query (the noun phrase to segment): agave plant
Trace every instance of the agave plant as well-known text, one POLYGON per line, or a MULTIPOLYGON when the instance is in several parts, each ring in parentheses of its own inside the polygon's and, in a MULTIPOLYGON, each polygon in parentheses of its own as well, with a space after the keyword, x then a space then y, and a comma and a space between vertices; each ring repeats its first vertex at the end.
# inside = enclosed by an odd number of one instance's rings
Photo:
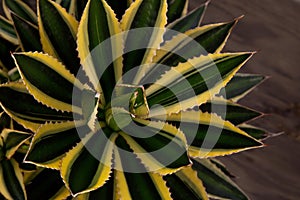
POLYGON ((263 76, 236 73, 254 53, 249 52, 227 53, 221 52, 234 26, 240 18, 234 21, 200 26, 207 3, 186 14, 187 1, 147 0, 126 1, 104 0, 91 0, 87 1, 65 0, 56 1, 42 0, 37 1, 37 15, 23 1, 13 0, 3 0, 3 5, 6 16, 0 18, 1 42, 1 69, 0 102, 3 110, 1 120, 3 126, 0 143, 1 181, 0 192, 6 199, 63 199, 67 198, 84 199, 195 199, 247 199, 247 197, 231 179, 231 175, 215 157, 227 155, 241 151, 264 146, 261 141, 266 135, 265 131, 245 123, 250 120, 259 117, 260 113, 236 103, 263 80, 263 76), (6 124, 9 119, 11 124, 21 124, 20 130, 6 124), (17 151, 22 157, 16 161, 13 156, 17 151), (9 52, 14 52, 11 60, 8 56, 9 52))

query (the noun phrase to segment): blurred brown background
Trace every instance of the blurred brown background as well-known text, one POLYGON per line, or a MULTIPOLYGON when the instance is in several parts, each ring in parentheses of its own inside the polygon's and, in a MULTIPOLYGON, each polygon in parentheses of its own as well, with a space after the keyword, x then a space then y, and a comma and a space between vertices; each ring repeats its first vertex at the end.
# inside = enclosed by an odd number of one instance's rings
MULTIPOLYGON (((262 119, 258 120, 254 123, 275 133, 284 131, 284 135, 266 140, 267 148, 252 150, 221 159, 237 177, 236 181, 246 192, 253 200, 296 200, 300 199, 300 84, 300 4, 293 0, 212 0, 207 10, 204 23, 228 21, 245 14, 245 17, 238 23, 229 40, 224 51, 259 51, 243 68, 242 71, 270 76, 270 78, 257 88, 243 100, 240 103, 269 114, 262 119)), ((192 8, 206 1, 200 0, 191 0, 191 8, 192 8)))

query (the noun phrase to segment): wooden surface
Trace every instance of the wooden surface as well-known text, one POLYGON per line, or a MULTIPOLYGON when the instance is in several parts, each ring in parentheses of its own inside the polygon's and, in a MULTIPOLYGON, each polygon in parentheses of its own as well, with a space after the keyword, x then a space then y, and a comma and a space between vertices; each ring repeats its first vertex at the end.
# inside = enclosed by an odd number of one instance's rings
MULTIPOLYGON (((221 159, 234 174, 238 177, 236 181, 246 192, 253 200, 296 200, 300 199, 300 114, 300 3, 290 0, 213 0, 210 4, 205 16, 204 23, 228 21, 245 14, 245 17, 239 22, 231 36, 227 45, 224 51, 258 51, 251 61, 245 65, 242 71, 270 76, 268 80, 257 88, 240 103, 264 112, 269 114, 255 123, 273 132, 285 132, 285 134, 265 141, 268 146, 264 148, 245 152, 227 157, 221 159)), ((191 0, 192 8, 204 1, 199 0, 191 0)))

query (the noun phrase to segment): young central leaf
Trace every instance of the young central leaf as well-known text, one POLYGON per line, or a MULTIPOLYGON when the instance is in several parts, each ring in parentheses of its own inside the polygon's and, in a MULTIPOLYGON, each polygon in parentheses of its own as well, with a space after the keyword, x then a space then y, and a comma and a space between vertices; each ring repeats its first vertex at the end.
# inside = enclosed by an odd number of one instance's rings
POLYGON ((132 121, 130 116, 126 110, 122 108, 120 108, 110 107, 106 109, 105 114, 105 120, 109 127, 115 131, 119 131, 123 128, 130 124, 131 120, 132 121))

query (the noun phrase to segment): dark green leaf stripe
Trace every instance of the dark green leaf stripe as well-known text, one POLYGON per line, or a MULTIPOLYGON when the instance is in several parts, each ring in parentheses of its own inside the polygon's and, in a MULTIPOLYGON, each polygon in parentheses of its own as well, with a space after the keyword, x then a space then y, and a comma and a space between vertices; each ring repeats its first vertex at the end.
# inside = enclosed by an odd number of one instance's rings
POLYGON ((100 77, 100 85, 103 86, 102 88, 106 101, 109 102, 116 82, 115 77, 114 67, 111 61, 113 61, 112 54, 113 50, 111 44, 107 44, 104 49, 102 44, 101 48, 94 49, 101 43, 107 39, 111 36, 110 29, 110 23, 107 11, 105 10, 104 3, 100 0, 91 0, 88 9, 88 27, 89 49, 91 53, 94 66, 96 71, 97 77, 100 77), (92 51, 95 49, 94 53, 92 51))
POLYGON ((1 164, 2 172, 3 179, 5 183, 5 187, 6 187, 12 199, 24 200, 26 199, 26 195, 23 189, 21 184, 23 184, 19 178, 17 177, 21 175, 22 174, 17 175, 16 173, 20 173, 20 171, 16 172, 16 167, 18 167, 16 161, 9 160, 3 159, 5 160, 2 160, 0 164, 1 164))
MULTIPOLYGON (((171 40, 167 41, 165 45, 161 47, 163 49, 157 51, 157 56, 155 57, 153 62, 156 63, 147 73, 143 78, 142 81, 147 83, 152 82, 158 79, 161 74, 170 69, 169 67, 176 66, 180 63, 184 63, 189 59, 210 53, 214 53, 219 51, 224 45, 234 25, 238 20, 232 22, 205 26, 186 32, 189 38, 184 37, 180 36, 179 38, 175 37, 171 40)), ((167 32, 165 37, 169 37, 167 32)), ((171 32, 171 36, 173 32, 171 32)))
POLYGON ((199 107, 202 112, 207 112, 211 113, 211 112, 215 113, 220 116, 224 119, 227 120, 236 125, 240 124, 258 117, 262 114, 258 112, 249 108, 241 106, 240 105, 225 101, 220 101, 216 100, 215 102, 214 100, 203 104, 199 107))
MULTIPOLYGON (((126 191, 130 196, 132 200, 137 200, 141 199, 150 200, 163 199, 159 192, 157 187, 163 187, 163 185, 158 186, 154 183, 152 177, 151 179, 150 173, 137 173, 146 171, 145 167, 141 164, 140 160, 138 160, 134 154, 128 154, 128 152, 132 152, 131 148, 123 137, 118 137, 116 141, 116 145, 123 150, 125 150, 126 154, 122 151, 118 151, 117 154, 116 159, 121 159, 115 161, 120 163, 122 167, 126 171, 122 172, 121 171, 118 173, 123 173, 125 179, 125 183, 128 187, 128 191, 126 191)), ((122 190, 124 190, 124 183, 120 183, 122 181, 117 179, 117 185, 119 188, 121 193, 120 196, 122 196, 122 190), (119 184, 118 183, 119 180, 119 184)), ((120 170, 122 169, 117 169, 120 170)))
MULTIPOLYGON (((160 199, 160 196, 155 187, 148 173, 134 173, 124 172, 124 173, 129 191, 130 195, 131 195, 132 199, 160 199)), ((134 154, 129 154, 131 155, 126 154, 126 156, 119 152, 120 154, 121 161, 122 165, 126 165, 126 171, 128 168, 126 163, 130 163, 131 170, 136 171, 140 170, 144 168, 140 162, 135 156, 134 154)), ((127 151, 131 151, 125 140, 121 137, 118 137, 117 141, 116 139, 116 144, 123 149, 127 151)))
POLYGON ((5 140, 5 149, 8 150, 9 150, 20 145, 21 144, 30 137, 31 137, 31 134, 27 133, 19 132, 12 130, 10 130, 5 140))
POLYGON ((64 184, 62 180, 61 179, 59 171, 55 170, 48 169, 44 169, 36 175, 30 182, 25 185, 26 190, 28 198, 28 199, 33 200, 48 199, 52 199, 63 187, 64 189, 64 184))
POLYGON ((105 200, 109 200, 113 199, 114 195, 114 190, 115 178, 114 173, 112 173, 110 178, 103 186, 96 190, 92 191, 87 194, 89 196, 88 199, 89 200, 94 200, 98 199, 105 200))
POLYGON ((2 0, 4 1, 4 5, 7 6, 8 9, 17 15, 25 20, 35 24, 37 24, 37 18, 32 9, 22 1, 18 0, 2 0))
POLYGON ((265 77, 261 75, 245 74, 237 73, 232 79, 226 86, 225 88, 220 91, 220 95, 224 96, 227 99, 234 99, 239 100, 239 96, 243 97, 246 94, 250 91, 256 86, 262 82, 265 78, 265 77))
POLYGON ((37 163, 46 163, 63 156, 67 152, 78 143, 81 139, 78 133, 82 134, 82 137, 90 131, 88 127, 82 126, 75 128, 70 128, 66 130, 63 129, 63 123, 61 130, 55 130, 55 126, 52 124, 48 124, 39 130, 38 134, 34 136, 30 149, 26 157, 26 161, 37 163), (51 130, 51 125, 53 125, 54 130, 51 130), (50 127, 48 131, 46 127, 50 127))
MULTIPOLYGON (((214 114, 204 113, 198 111, 194 111, 190 110, 192 111, 187 111, 162 117, 168 122, 172 124, 181 130, 185 134, 189 148, 189 155, 193 157, 209 157, 222 156, 242 151, 248 149, 253 148, 257 148, 262 146, 261 142, 253 138, 242 131, 229 122, 223 120, 218 116, 214 114)), ((159 115, 157 119, 160 119, 159 115)))
POLYGON ((41 26, 43 27, 43 34, 46 34, 47 38, 51 43, 52 47, 57 55, 70 71, 76 76, 78 70, 80 66, 80 63, 76 49, 77 47, 75 35, 71 29, 71 25, 67 22, 59 11, 50 1, 46 0, 39 0, 39 21, 40 31, 42 31, 41 26))
POLYGON ((22 47, 23 51, 42 51, 42 47, 41 43, 39 39, 39 32, 36 26, 35 26, 31 24, 27 21, 21 18, 14 14, 12 14, 12 17, 16 31, 22 47))
MULTIPOLYGON (((109 176, 106 173, 107 168, 110 172, 112 154, 112 150, 107 149, 110 145, 108 141, 112 138, 115 137, 110 128, 105 127, 100 131, 94 133, 76 154, 76 156, 72 158, 67 156, 63 161, 62 168, 67 171, 66 176, 64 171, 62 175, 65 180, 67 180, 69 189, 72 191, 72 194, 77 194, 87 190, 94 190, 106 183, 101 181, 100 184, 98 179, 102 179, 107 180, 109 176), (100 177, 104 172, 106 177, 100 177), (68 162, 65 160, 69 159, 73 159, 68 162), (108 160, 103 160, 108 158, 108 160)), ((74 149, 70 151, 71 153, 74 149)), ((115 141, 109 141, 114 142, 115 141)))
POLYGON ((51 68, 42 61, 35 57, 22 54, 14 54, 14 58, 15 58, 19 68, 25 79, 27 80, 40 91, 53 98, 71 105, 72 103, 72 98, 73 84, 56 71, 51 68))
POLYGON ((202 180, 205 187, 208 193, 214 195, 224 198, 226 198, 236 200, 246 200, 248 199, 242 191, 231 181, 229 177, 228 177, 212 163, 209 161, 205 159, 193 159, 193 169, 197 171, 198 177, 202 180))
POLYGON ((61 101, 71 104, 72 102, 72 91, 73 87, 72 83, 68 82, 57 73, 44 64, 38 61, 31 58, 19 55, 16 55, 15 57, 26 79, 31 80, 32 84, 42 91, 44 91, 47 95, 52 96, 61 101), (31 68, 27 67, 28 69, 21 67, 24 66, 31 66, 29 67, 31 68), (46 79, 50 79, 49 83, 46 79))
POLYGON ((163 64, 169 66, 177 66, 179 62, 185 62, 190 58, 208 53, 213 53, 218 50, 223 43, 224 45, 224 43, 229 35, 232 28, 236 22, 237 21, 233 21, 233 22, 222 24, 206 31, 201 34, 195 37, 191 36, 193 37, 193 41, 190 42, 181 47, 182 48, 171 49, 169 53, 167 54, 162 58, 157 63, 163 64), (204 49, 207 52, 203 52, 204 49), (194 45, 198 43, 196 46, 194 45), (197 45, 200 45, 200 49, 199 46, 197 45))
MULTIPOLYGON (((174 134, 175 127, 172 127, 172 132, 166 128, 151 126, 146 126, 145 121, 141 122, 135 121, 135 124, 132 124, 122 129, 128 136, 125 138, 131 147, 135 152, 138 148, 142 148, 146 152, 148 152, 149 156, 153 156, 161 165, 171 169, 175 169, 189 164, 190 162, 187 156, 185 143, 180 136, 174 134), (155 152, 158 151, 159 153, 155 152), (138 136, 141 135, 141 137, 138 136)), ((171 130, 171 125, 167 127, 171 130)))
POLYGON ((1 104, 4 108, 18 117, 32 122, 43 123, 47 121, 73 120, 72 113, 64 112, 60 112, 52 109, 38 102, 25 90, 25 85, 23 91, 18 90, 13 87, 13 83, 8 85, 4 85, 0 86, 0 93, 6 95, 0 95, 0 100, 1 104))
MULTIPOLYGON (((207 5, 207 3, 202 5, 190 12, 185 16, 168 25, 167 28, 172 30, 175 31, 183 33, 191 29, 195 28, 199 26, 203 18, 207 5)), ((164 35, 164 39, 165 41, 170 39, 175 35, 170 32, 171 31, 166 30, 166 32, 164 35)))
POLYGON ((186 184, 177 176, 174 174, 170 175, 164 176, 164 178, 167 182, 167 185, 170 189, 171 195, 173 199, 177 199, 196 200, 200 200, 201 198, 186 184))
POLYGON ((165 87, 153 93, 147 97, 148 103, 150 107, 156 104, 166 106, 178 103, 179 99, 184 100, 191 98, 202 93, 215 86, 224 79, 251 56, 250 52, 249 54, 245 54, 226 56, 225 57, 204 63, 200 63, 200 65, 191 67, 191 69, 183 74, 171 83, 165 87), (186 80, 190 84, 190 88, 186 88, 186 80), (219 74, 214 71, 218 70, 219 74))
POLYGON ((167 13, 168 23, 170 23, 174 21, 182 16, 184 11, 186 11, 183 9, 186 9, 185 6, 188 0, 167 0, 168 4, 168 11, 167 13))
POLYGON ((1 36, 0 38, 4 38, 5 39, 11 43, 16 45, 18 44, 18 40, 13 26, 9 21, 4 18, 5 17, 0 16, 0 36, 1 36))
POLYGON ((180 125, 180 129, 184 132, 187 138, 189 144, 196 147, 206 149, 212 148, 215 149, 240 149, 244 148, 257 146, 261 146, 261 144, 254 140, 250 138, 232 131, 217 127, 215 127, 212 125, 205 125, 199 124, 197 132, 195 137, 194 129, 195 125, 196 124, 185 123, 181 123, 180 125))
MULTIPOLYGON (((132 50, 135 50, 124 54, 124 59, 123 61, 124 65, 123 72, 124 74, 135 67, 140 65, 143 60, 145 55, 146 49, 141 49, 139 44, 144 44, 141 46, 146 46, 148 43, 151 48, 151 44, 149 44, 152 35, 151 31, 146 31, 148 32, 143 32, 139 34, 135 32, 132 35, 129 31, 125 44, 125 48, 132 50)), ((163 2, 163 0, 145 0, 141 2, 141 3, 134 17, 130 26, 130 29, 142 28, 147 27, 153 27, 157 26, 156 21, 157 23, 157 17, 159 17, 159 13, 163 2)), ((131 80, 123 80, 127 82, 131 80)))
POLYGON ((251 136, 257 139, 261 140, 266 138, 270 135, 264 130, 253 126, 246 125, 248 126, 244 125, 240 125, 242 126, 239 126, 239 128, 247 133, 251 136))

